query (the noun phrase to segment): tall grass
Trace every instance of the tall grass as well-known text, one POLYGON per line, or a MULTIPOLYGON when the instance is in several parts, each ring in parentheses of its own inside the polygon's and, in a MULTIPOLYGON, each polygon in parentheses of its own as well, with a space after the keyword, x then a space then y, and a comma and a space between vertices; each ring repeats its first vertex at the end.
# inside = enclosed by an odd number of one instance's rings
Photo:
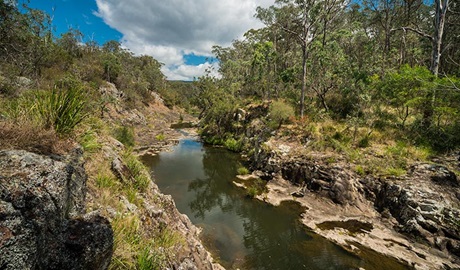
POLYGON ((141 192, 145 192, 145 191, 148 187, 151 181, 148 168, 132 153, 132 152, 129 151, 125 152, 123 156, 123 160, 130 171, 134 181, 133 182, 133 187, 141 192))
POLYGON ((73 87, 65 90, 59 90, 55 88, 49 92, 37 92, 35 95, 35 99, 36 103, 35 110, 44 122, 45 127, 52 128, 59 134, 68 134, 72 132, 75 126, 82 122, 88 115, 85 111, 87 102, 87 100, 84 92, 81 88, 73 87))
POLYGON ((26 92, 18 98, 13 99, 3 103, 1 115, 6 118, 19 123, 31 121, 37 126, 41 126, 46 129, 53 129, 58 135, 68 135, 74 130, 75 126, 82 122, 88 115, 87 110, 87 100, 85 92, 78 87, 59 90, 58 88, 50 91, 42 91, 38 90, 26 92))

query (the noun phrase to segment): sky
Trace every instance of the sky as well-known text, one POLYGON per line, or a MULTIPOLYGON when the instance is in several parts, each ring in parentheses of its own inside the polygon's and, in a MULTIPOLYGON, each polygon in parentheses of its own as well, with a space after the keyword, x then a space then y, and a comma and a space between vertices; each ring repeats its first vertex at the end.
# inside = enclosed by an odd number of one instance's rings
POLYGON ((150 55, 165 65, 161 69, 169 80, 192 80, 204 74, 206 70, 211 69, 213 75, 217 76, 218 61, 214 59, 211 51, 213 45, 229 46, 233 40, 242 38, 247 30, 259 28, 263 26, 254 16, 257 6, 267 7, 273 4, 275 0, 30 0, 28 5, 33 8, 44 10, 52 16, 56 36, 66 32, 71 28, 80 30, 85 36, 83 42, 92 40, 101 45, 109 40, 117 40, 125 47, 137 55, 150 55))

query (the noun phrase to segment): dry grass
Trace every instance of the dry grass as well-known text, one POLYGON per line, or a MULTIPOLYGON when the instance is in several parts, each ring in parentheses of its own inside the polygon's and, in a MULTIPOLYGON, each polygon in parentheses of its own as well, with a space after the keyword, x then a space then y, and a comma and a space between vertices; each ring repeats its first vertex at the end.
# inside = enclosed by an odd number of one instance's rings
POLYGON ((76 147, 76 143, 70 139, 64 139, 59 137, 53 129, 45 129, 42 127, 36 125, 29 121, 21 121, 21 123, 13 123, 8 121, 0 122, 0 149, 8 149, 25 150, 36 153, 45 155, 54 154, 58 154, 63 155, 68 153, 76 147))
POLYGON ((315 158, 323 157, 328 163, 345 162, 352 165, 356 172, 361 175, 370 174, 381 176, 399 176, 403 175, 411 164, 418 162, 429 160, 434 153, 431 149, 413 144, 403 136, 402 131, 389 126, 385 130, 373 129, 363 125, 358 125, 352 122, 338 122, 327 118, 320 121, 296 121, 291 125, 283 127, 278 133, 280 141, 292 142, 301 144, 304 147, 294 147, 292 155, 307 156, 315 155, 315 158))

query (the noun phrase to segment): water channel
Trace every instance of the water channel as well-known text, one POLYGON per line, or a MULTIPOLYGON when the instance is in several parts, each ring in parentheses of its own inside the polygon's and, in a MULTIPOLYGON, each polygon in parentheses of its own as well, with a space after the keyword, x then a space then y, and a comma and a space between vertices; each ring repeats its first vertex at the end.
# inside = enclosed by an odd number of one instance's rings
POLYGON ((308 230, 299 220, 302 209, 296 204, 292 202, 275 207, 246 196, 246 191, 231 184, 235 179, 237 169, 240 165, 238 155, 223 149, 203 146, 200 142, 192 139, 185 139, 173 148, 171 152, 163 152, 156 156, 143 156, 144 163, 152 168, 152 174, 161 191, 172 196, 180 212, 186 214, 195 225, 203 228, 202 238, 206 247, 210 250, 223 266, 229 269, 363 269, 406 269, 390 259, 369 255, 366 259, 355 256, 308 230))

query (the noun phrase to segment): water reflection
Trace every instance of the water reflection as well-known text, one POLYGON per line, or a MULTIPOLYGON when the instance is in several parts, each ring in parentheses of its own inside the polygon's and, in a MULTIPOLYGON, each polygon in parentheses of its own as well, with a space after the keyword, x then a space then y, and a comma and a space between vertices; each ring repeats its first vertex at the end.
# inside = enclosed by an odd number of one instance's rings
MULTIPOLYGON (((299 221, 299 216, 302 211, 298 205, 292 202, 283 203, 280 207, 274 207, 246 197, 244 191, 233 186, 232 182, 235 178, 237 168, 239 164, 237 155, 222 149, 214 148, 205 148, 199 142, 184 140, 172 152, 162 153, 156 157, 145 158, 145 162, 153 167, 153 173, 158 185, 163 192, 172 195, 179 210, 189 216, 193 223, 203 228, 203 239, 207 247, 215 252, 224 266, 229 269, 355 269, 361 267, 368 269, 378 269, 367 261, 356 257, 345 252, 340 248, 307 230, 299 221)), ((391 261, 388 269, 404 269, 398 264, 391 261)))

